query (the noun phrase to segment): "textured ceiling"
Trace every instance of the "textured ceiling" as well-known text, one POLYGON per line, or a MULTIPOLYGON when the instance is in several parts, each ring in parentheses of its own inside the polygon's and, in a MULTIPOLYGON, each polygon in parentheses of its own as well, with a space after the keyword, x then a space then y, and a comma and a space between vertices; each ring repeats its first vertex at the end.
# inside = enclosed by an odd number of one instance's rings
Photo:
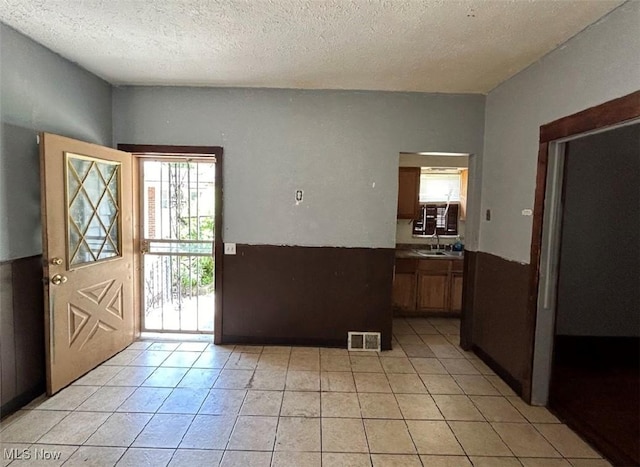
POLYGON ((459 93, 486 93, 622 3, 616 0, 221 0, 0 0, 0 20, 54 51, 114 84, 139 84, 383 90, 459 93))

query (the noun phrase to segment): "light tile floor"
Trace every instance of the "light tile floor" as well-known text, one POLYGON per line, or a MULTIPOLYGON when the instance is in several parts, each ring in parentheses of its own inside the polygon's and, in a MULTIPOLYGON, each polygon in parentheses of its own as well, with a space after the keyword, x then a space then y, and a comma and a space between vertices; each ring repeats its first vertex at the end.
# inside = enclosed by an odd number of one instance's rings
POLYGON ((350 353, 343 349, 268 346, 215 346, 206 342, 137 342, 50 399, 40 398, 1 423, 2 465, 185 466, 225 466, 323 467, 456 466, 597 467, 611 465, 544 408, 528 406, 498 377, 472 353, 462 351, 458 345, 459 321, 444 319, 398 319, 394 321, 394 349, 380 354, 350 353), (9 459, 24 451, 30 460, 9 459))

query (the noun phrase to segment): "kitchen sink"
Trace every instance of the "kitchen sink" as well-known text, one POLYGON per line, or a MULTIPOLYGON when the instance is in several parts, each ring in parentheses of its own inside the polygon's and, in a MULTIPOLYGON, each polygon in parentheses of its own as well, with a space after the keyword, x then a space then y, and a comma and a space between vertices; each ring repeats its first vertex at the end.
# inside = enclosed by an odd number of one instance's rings
POLYGON ((417 249, 412 251, 415 255, 422 257, 439 257, 443 256, 454 257, 461 257, 464 253, 460 251, 443 251, 441 250, 437 251, 429 250, 417 249))
POLYGON ((463 256, 464 251, 447 251, 443 253, 447 256, 459 257, 463 256))
POLYGON ((398 256, 396 257, 415 258, 429 258, 458 257, 458 258, 463 256, 463 252, 446 250, 432 250, 420 248, 415 249, 397 250, 398 256))
POLYGON ((440 251, 431 251, 419 250, 415 250, 415 253, 420 256, 426 257, 437 256, 444 256, 445 254, 444 252, 440 251))

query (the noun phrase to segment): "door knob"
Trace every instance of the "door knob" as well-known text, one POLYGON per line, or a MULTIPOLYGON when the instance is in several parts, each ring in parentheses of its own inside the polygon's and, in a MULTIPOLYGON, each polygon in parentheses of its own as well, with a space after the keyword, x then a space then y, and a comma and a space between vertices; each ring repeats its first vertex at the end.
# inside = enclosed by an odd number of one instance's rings
POLYGON ((63 261, 61 258, 54 258, 51 260, 51 264, 56 265, 62 265, 63 261))
POLYGON ((62 283, 66 283, 67 281, 67 277, 60 274, 55 274, 57 275, 52 276, 50 280, 53 285, 59 285, 62 283))

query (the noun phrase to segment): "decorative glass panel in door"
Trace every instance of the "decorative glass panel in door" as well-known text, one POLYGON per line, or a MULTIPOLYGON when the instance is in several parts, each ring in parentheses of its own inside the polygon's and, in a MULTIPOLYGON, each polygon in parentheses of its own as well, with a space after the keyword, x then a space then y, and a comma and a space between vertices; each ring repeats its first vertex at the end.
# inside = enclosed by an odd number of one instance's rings
POLYGON ((121 227, 119 203, 120 167, 119 163, 66 153, 67 227, 68 255, 67 259, 69 266, 77 267, 81 265, 120 256, 120 231, 121 227))
POLYGON ((206 162, 189 159, 165 159, 161 160, 141 159, 142 244, 144 269, 142 289, 144 313, 142 319, 142 326, 145 331, 209 333, 213 331, 214 309, 214 250, 215 174, 215 163, 210 157, 206 162))

